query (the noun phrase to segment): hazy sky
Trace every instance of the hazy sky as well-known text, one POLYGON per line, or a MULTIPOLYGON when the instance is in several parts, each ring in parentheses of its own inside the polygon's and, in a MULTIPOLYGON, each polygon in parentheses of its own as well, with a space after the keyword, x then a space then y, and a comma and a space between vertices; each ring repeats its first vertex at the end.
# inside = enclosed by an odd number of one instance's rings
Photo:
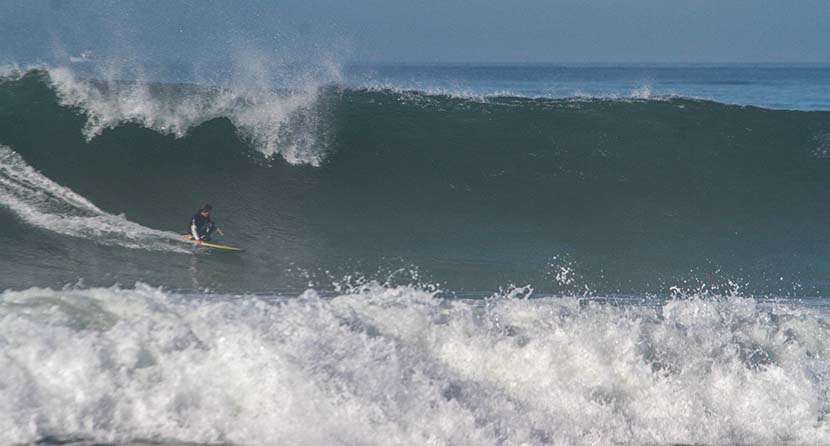
POLYGON ((830 62, 830 0, 423 0, 419 1, 369 0, 280 0, 268 2, 144 1, 139 2, 31 1, 0 0, 0 62, 47 60, 90 50, 102 56, 157 60, 219 59, 248 51, 268 54, 285 59, 331 56, 342 61, 441 62, 789 62, 830 62))

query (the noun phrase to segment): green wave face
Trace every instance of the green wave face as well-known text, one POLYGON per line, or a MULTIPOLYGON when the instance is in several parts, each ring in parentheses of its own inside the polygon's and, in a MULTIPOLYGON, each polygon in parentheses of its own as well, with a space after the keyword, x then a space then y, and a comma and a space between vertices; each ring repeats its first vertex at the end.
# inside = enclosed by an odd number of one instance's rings
MULTIPOLYGON (((777 111, 676 98, 637 100, 557 100, 504 97, 473 99, 388 90, 356 90, 328 84, 305 91, 236 92, 185 85, 107 83, 72 79, 55 70, 31 72, 0 82, 0 143, 55 187, 23 192, 9 177, 0 177, 0 241, 10 255, 0 257, 0 288, 63 284, 79 280, 96 285, 142 281, 171 287, 249 291, 302 288, 311 283, 324 288, 352 273, 379 280, 437 283, 447 291, 485 295, 501 287, 530 284, 539 292, 622 294, 664 293, 672 289, 709 289, 780 295, 825 295, 830 289, 828 190, 830 186, 830 112, 777 111), (123 238, 135 231, 181 232, 194 210, 204 202, 212 203, 226 243, 247 249, 244 255, 170 249, 128 249, 113 241, 112 234, 71 234, 27 220, 24 210, 35 206, 34 198, 55 190, 78 195, 109 218, 118 217, 136 227, 113 223, 123 238), (20 209, 10 206, 11 199, 24 203, 20 209)), ((70 213, 60 201, 47 210, 59 222, 70 213)))

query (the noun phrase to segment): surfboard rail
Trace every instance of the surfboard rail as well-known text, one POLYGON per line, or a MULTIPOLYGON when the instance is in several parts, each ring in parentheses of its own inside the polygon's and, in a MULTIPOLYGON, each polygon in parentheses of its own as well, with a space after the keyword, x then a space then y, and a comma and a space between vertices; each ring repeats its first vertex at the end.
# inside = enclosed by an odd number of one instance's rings
POLYGON ((194 245, 203 247, 223 250, 227 251, 231 251, 240 252, 245 250, 241 248, 204 242, 200 243, 191 239, 186 235, 182 235, 182 240, 194 244, 194 245))
POLYGON ((245 251, 241 248, 234 247, 228 246, 215 244, 204 242, 200 243, 194 242, 192 242, 198 246, 202 246, 204 247, 224 250, 231 251, 245 251))

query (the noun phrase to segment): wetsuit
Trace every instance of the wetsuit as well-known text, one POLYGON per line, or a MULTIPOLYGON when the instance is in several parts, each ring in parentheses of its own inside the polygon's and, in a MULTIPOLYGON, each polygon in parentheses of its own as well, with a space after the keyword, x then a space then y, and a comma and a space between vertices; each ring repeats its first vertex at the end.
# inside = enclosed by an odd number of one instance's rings
POLYGON ((199 211, 193 216, 188 227, 188 233, 192 236, 194 241, 210 241, 211 233, 215 230, 215 225, 212 221, 209 216, 205 217, 199 211))

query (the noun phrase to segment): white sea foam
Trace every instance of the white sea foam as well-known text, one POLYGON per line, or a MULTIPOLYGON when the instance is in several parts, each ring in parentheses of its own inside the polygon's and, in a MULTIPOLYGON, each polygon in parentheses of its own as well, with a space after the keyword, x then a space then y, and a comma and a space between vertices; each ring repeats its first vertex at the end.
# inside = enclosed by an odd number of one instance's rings
POLYGON ((701 100, 700 98, 679 95, 671 92, 664 92, 659 94, 655 94, 651 86, 647 84, 643 84, 637 88, 621 93, 614 92, 596 93, 589 93, 579 90, 574 93, 569 99, 574 101, 597 100, 603 100, 623 102, 645 101, 662 102, 678 99, 701 100))
POLYGON ((457 88, 426 86, 419 85, 417 86, 409 85, 403 86, 387 83, 377 83, 373 84, 365 84, 358 87, 363 90, 373 92, 390 92, 410 98, 414 95, 422 95, 444 97, 456 99, 465 99, 474 101, 485 102, 495 98, 508 97, 529 98, 527 99, 542 98, 548 98, 545 96, 521 95, 509 90, 495 90, 482 92, 467 88, 455 87, 457 88))
POLYGON ((27 164, 21 156, 8 147, 0 146, 0 206, 5 206, 20 218, 31 225, 61 234, 93 240, 98 243, 141 249, 173 251, 186 252, 176 234, 150 229, 130 221, 123 217, 110 214, 100 209, 82 196, 54 182, 27 164))
POLYGON ((207 443, 319 445, 324 444, 466 445, 471 444, 828 444, 830 437, 826 416, 830 408, 830 326, 824 310, 738 298, 673 300, 648 306, 617 305, 573 298, 445 300, 415 288, 367 285, 324 300, 311 290, 296 298, 181 295, 138 284, 135 289, 33 289, 0 293, 0 444, 29 443, 45 437, 117 442, 142 440, 207 443))
POLYGON ((563 91, 555 93, 548 93, 538 92, 534 94, 518 93, 512 90, 503 89, 499 90, 475 90, 468 88, 429 87, 409 86, 403 87, 390 84, 368 84, 358 87, 363 90, 378 93, 390 93, 398 95, 401 101, 425 105, 441 105, 439 101, 435 103, 434 98, 448 98, 461 100, 473 103, 492 104, 509 104, 517 100, 520 104, 527 100, 549 100, 558 105, 565 104, 569 106, 577 106, 598 101, 609 101, 627 103, 647 101, 654 102, 664 102, 679 99, 701 100, 693 97, 685 97, 673 94, 654 94, 650 86, 644 85, 624 93, 588 93, 578 90, 567 94, 563 91))
POLYGON ((38 64, 29 64, 23 65, 15 63, 7 63, 0 66, 0 84, 7 82, 20 80, 22 78, 28 73, 38 70, 46 70, 45 66, 38 64))
MULTIPOLYGON (((328 78, 334 78, 335 73, 326 77, 316 76, 289 89, 277 90, 260 76, 244 85, 232 88, 211 88, 192 85, 164 85, 145 82, 105 81, 92 81, 79 78, 66 66, 48 69, 50 81, 62 105, 80 109, 88 118, 83 133, 87 139, 92 139, 108 128, 113 128, 125 123, 134 123, 162 133, 183 137, 193 128, 212 119, 227 118, 234 124, 240 134, 266 157, 280 156, 290 163, 319 165, 326 153, 325 123, 316 106, 322 87, 328 78)), ((117 74, 109 73, 106 79, 117 79, 117 74)))

